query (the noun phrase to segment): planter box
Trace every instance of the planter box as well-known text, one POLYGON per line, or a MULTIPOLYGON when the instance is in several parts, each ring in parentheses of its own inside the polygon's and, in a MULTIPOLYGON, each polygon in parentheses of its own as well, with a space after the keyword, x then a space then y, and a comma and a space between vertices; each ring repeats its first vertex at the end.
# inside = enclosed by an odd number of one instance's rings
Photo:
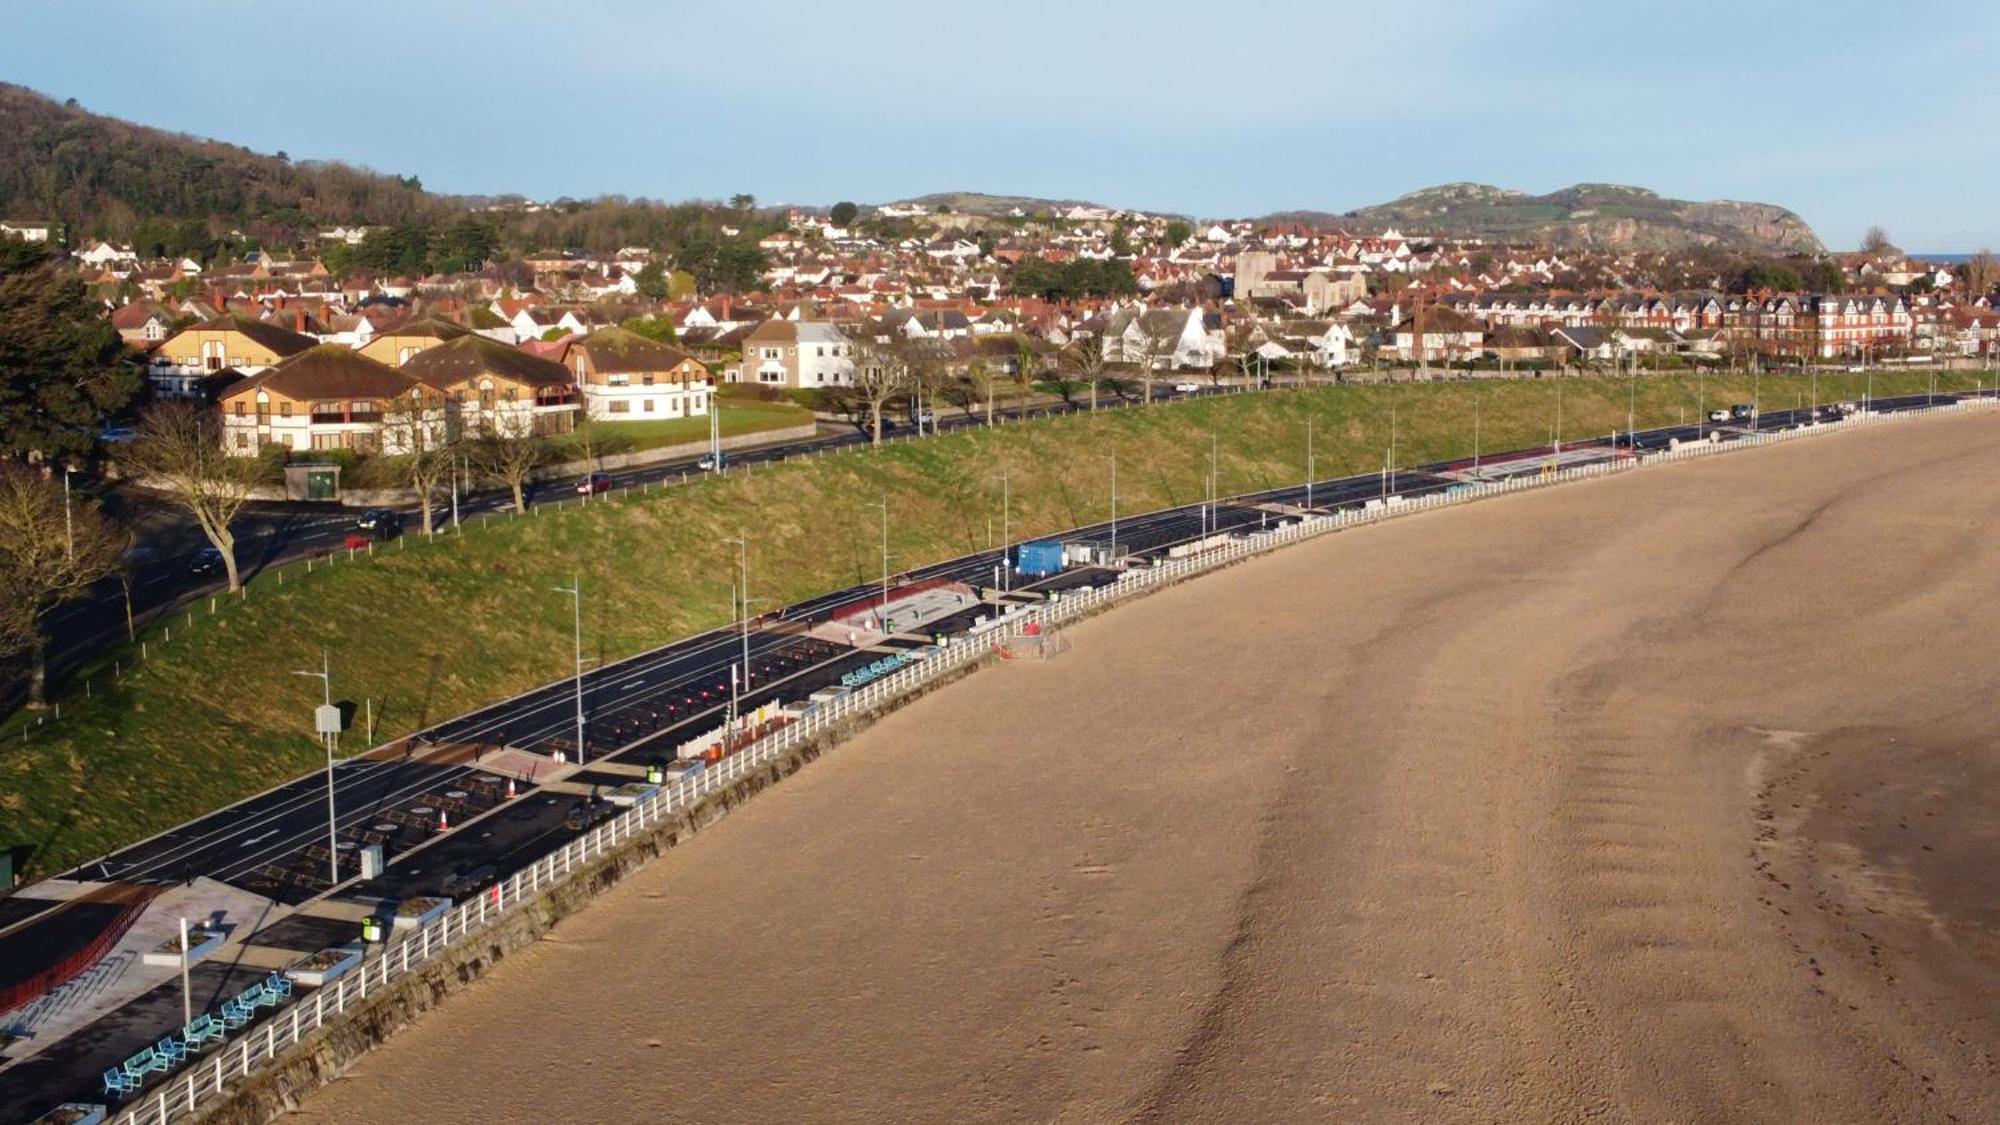
MULTIPOLYGON (((198 961, 221 946, 226 936, 219 931, 189 930, 187 957, 190 964, 198 961)), ((180 938, 176 934, 142 956, 143 963, 150 966, 177 967, 181 962, 180 938)))
POLYGON ((331 983, 362 962, 364 946, 357 942, 324 949, 286 970, 286 976, 298 984, 319 987, 331 983))
POLYGON ((99 1104, 68 1102, 60 1105, 35 1119, 32 1125, 99 1125, 106 1119, 107 1107, 99 1104))
POLYGON ((418 897, 405 900, 395 905, 392 924, 394 928, 421 928, 445 913, 452 905, 452 899, 439 897, 418 897))
POLYGON ((604 794, 604 799, 613 804, 628 808, 633 807, 658 790, 659 786, 641 781, 633 781, 621 785, 604 794))

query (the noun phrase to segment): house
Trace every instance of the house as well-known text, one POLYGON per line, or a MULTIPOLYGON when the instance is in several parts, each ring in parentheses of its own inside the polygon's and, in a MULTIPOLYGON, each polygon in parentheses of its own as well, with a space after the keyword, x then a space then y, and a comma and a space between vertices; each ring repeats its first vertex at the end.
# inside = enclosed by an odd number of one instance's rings
POLYGON ((218 397, 226 452, 251 457, 269 445, 298 450, 351 449, 366 452, 398 453, 441 438, 448 430, 443 389, 341 346, 332 344, 314 346, 231 386, 218 397))
POLYGON ((1102 357, 1106 363, 1145 364, 1152 369, 1207 369, 1222 359, 1226 348, 1219 330, 1211 331, 1202 308, 1144 310, 1135 306, 1118 311, 1105 321, 1101 337, 1102 357))
POLYGON ((75 258, 85 266, 100 269, 128 269, 137 264, 137 256, 130 247, 115 246, 105 241, 95 241, 87 248, 74 254, 75 258))
POLYGON ((1347 324, 1332 320, 1303 338, 1310 347, 1312 362, 1316 367, 1329 369, 1343 367, 1349 363, 1355 339, 1347 324))
POLYGON ((163 307, 148 301, 136 301, 122 306, 111 313, 110 321, 127 343, 138 347, 147 348, 166 339, 173 318, 163 307))
POLYGON ((373 336, 357 348, 360 353, 379 362, 399 367, 415 356, 440 344, 468 334, 469 330, 463 326, 441 317, 427 317, 408 321, 394 327, 374 330, 373 336))
POLYGON ((157 395, 168 398, 199 397, 204 381, 228 369, 249 376, 315 347, 317 341, 308 335, 238 314, 224 314, 185 329, 162 342, 155 351, 147 372, 157 395))
POLYGON ((1390 334, 1393 347, 1398 358, 1405 360, 1461 360, 1476 357, 1483 349, 1484 331, 1478 321, 1447 308, 1433 306, 1394 326, 1390 334), (1422 329, 1421 356, 1417 340, 1418 327, 1422 329))
POLYGON ((598 318, 588 316, 576 309, 540 307, 522 307, 512 315, 510 322, 518 340, 545 339, 553 331, 572 336, 588 336, 601 322, 598 318))
POLYGON ((755 327, 742 341, 742 363, 737 370, 740 381, 797 389, 850 385, 853 381, 852 345, 832 323, 821 321, 793 321, 775 317, 755 327))
POLYGON ((57 224, 49 221, 18 219, 0 220, 0 237, 10 237, 29 242, 45 243, 51 241, 57 228, 57 224))
POLYGON ((702 416, 709 411, 713 380, 706 365, 677 348, 615 326, 563 342, 557 361, 571 372, 582 394, 585 413, 591 419, 647 420, 702 416))
POLYGON ((559 362, 539 357, 478 334, 462 333, 413 356, 398 365, 403 374, 443 390, 460 431, 470 435, 493 434, 513 437, 560 434, 573 432, 580 409, 580 398, 574 373, 559 362))

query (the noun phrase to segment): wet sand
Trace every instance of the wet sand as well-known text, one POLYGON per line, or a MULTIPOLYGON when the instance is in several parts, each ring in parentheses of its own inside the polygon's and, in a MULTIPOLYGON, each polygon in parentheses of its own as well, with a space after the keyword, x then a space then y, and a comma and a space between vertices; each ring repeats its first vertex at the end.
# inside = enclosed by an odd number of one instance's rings
POLYGON ((1916 421, 1429 514, 1302 545, 1141 601, 1070 630, 1068 655, 1001 666, 917 702, 671 853, 356 1066, 297 1116, 313 1120, 494 1121, 1927 1121, 2000 1119, 2000 834, 1992 811, 2000 794, 2000 646, 1989 605, 2000 596, 2000 417, 1916 421))

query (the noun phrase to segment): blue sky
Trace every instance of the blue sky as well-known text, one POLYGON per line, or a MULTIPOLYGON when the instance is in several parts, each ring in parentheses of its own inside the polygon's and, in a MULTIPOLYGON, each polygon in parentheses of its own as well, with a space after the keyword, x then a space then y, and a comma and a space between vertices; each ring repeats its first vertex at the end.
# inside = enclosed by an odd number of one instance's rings
POLYGON ((1682 198, 1765 200, 1797 209, 1832 247, 1852 246, 1873 222, 1910 250, 1955 251, 1999 244, 2000 131, 1993 128, 2000 5, 1944 5, 1915 18, 1895 4, 1774 0, 1640 4, 1548 0, 1192 3, 1175 0, 794 3, 718 0, 408 0, 398 5, 300 6, 256 0, 9 0, 0 77, 115 115, 303 158, 335 158, 420 177, 433 190, 554 196, 617 193, 675 199, 753 192, 761 202, 881 201, 948 189, 1073 198, 1216 217, 1298 208, 1346 210, 1437 183, 1468 179, 1541 193, 1582 181, 1630 183, 1682 198))

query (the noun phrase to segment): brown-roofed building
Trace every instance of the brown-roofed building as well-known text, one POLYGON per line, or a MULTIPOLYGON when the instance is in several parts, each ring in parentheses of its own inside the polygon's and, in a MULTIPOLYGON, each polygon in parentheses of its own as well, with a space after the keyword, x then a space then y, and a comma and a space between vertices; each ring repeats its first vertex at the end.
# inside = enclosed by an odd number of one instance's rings
POLYGON ((148 371, 157 395, 170 398, 200 397, 204 381, 230 368, 244 375, 254 374, 315 347, 314 338, 239 314, 224 314, 174 334, 158 346, 148 371))
POLYGON ((558 358, 560 363, 573 374, 581 390, 587 417, 629 420, 664 419, 706 415, 713 381, 707 365, 670 345, 657 342, 620 327, 598 329, 586 337, 566 341, 558 358))
POLYGON ((410 442, 384 434, 384 418, 395 400, 417 403, 396 412, 418 418, 427 431, 443 431, 448 422, 444 389, 338 345, 321 345, 301 352, 228 388, 217 399, 224 423, 224 446, 232 454, 253 455, 264 446, 281 445, 291 449, 352 449, 395 453, 410 442))
POLYGON ((574 376, 565 365, 469 332, 417 354, 401 366, 402 373, 444 390, 459 428, 465 433, 516 436, 571 433, 581 406, 574 376))
POLYGON ((441 317, 427 317, 408 321, 390 328, 379 329, 375 335, 358 349, 360 354, 392 366, 401 366, 417 354, 468 334, 467 327, 441 317))

